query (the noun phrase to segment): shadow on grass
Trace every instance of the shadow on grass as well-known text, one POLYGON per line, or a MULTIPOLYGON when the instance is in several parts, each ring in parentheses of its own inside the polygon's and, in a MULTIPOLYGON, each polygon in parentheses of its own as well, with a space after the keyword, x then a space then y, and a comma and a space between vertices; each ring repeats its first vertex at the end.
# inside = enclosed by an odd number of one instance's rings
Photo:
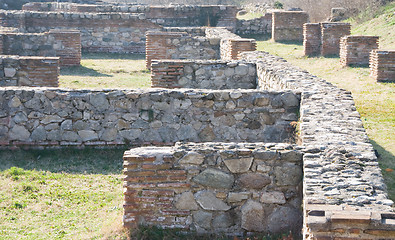
POLYGON ((101 77, 113 77, 113 75, 105 74, 99 72, 93 69, 85 67, 80 65, 81 66, 66 67, 61 69, 60 72, 61 75, 72 76, 82 76, 101 77))
POLYGON ((115 53, 83 53, 82 55, 82 59, 117 59, 136 60, 145 60, 145 55, 143 54, 133 54, 115 53))
POLYGON ((18 167, 27 170, 40 170, 58 173, 64 172, 74 174, 120 174, 122 171, 122 156, 127 147, 119 147, 117 148, 106 148, 102 149, 94 148, 87 148, 81 149, 73 148, 51 149, 39 150, 35 149, 23 150, 0 150, 0 172, 14 167, 18 167))
POLYGON ((278 43, 288 45, 296 45, 303 46, 303 42, 302 41, 298 41, 291 40, 287 41, 276 41, 276 43, 278 43))
POLYGON ((394 201, 395 201, 395 157, 393 154, 382 147, 376 142, 372 140, 370 140, 378 156, 379 165, 382 170, 382 171, 388 190, 389 197, 394 201))

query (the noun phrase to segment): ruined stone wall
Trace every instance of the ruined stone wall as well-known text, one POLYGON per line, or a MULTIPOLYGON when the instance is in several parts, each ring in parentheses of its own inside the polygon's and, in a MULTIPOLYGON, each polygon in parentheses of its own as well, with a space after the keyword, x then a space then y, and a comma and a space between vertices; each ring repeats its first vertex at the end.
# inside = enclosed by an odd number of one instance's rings
POLYGON ((173 143, 179 141, 204 142, 210 141, 259 142, 275 142, 290 141, 293 135, 293 128, 289 124, 297 119, 296 113, 299 107, 299 96, 291 91, 273 92, 250 90, 162 90, 158 89, 138 90, 122 90, 100 91, 34 88, 0 88, 1 109, 0 114, 0 143, 4 146, 30 145, 35 146, 96 145, 157 143, 173 143))
POLYGON ((395 81, 395 51, 393 50, 374 50, 371 52, 370 59, 370 75, 377 81, 395 81))
POLYGON ((219 59, 220 56, 219 39, 210 38, 199 36, 192 36, 182 32, 147 32, 146 39, 147 37, 146 46, 146 66, 149 70, 151 66, 151 61, 155 59, 219 59))
POLYGON ((306 12, 300 11, 276 11, 272 13, 272 39, 275 41, 298 41, 303 42, 303 25, 309 21, 309 16, 306 12))
POLYGON ((369 64, 369 58, 371 51, 379 48, 379 36, 345 36, 340 39, 340 62, 342 66, 357 65, 363 66, 369 64))
POLYGON ((1 52, 5 55, 37 56, 53 56, 60 57, 60 66, 76 66, 80 65, 81 57, 81 48, 80 31, 70 30, 69 31, 63 30, 50 30, 49 32, 41 33, 24 33, 0 32, 1 52))
POLYGON ((17 27, 28 32, 45 32, 51 29, 75 29, 81 31, 81 40, 82 50, 88 52, 110 52, 133 53, 145 53, 145 33, 149 30, 162 29, 159 25, 149 20, 145 19, 144 14, 124 13, 81 13, 59 12, 38 12, 16 11, 12 12, 0 11, 0 19, 5 16, 8 19, 19 18, 20 14, 23 17, 25 24, 17 27))
POLYGON ((249 51, 256 51, 256 39, 249 39, 243 38, 231 32, 225 28, 206 28, 206 36, 209 38, 214 38, 221 39, 220 44, 220 52, 222 60, 236 60, 240 52, 249 51))
POLYGON ((277 233, 300 229, 302 221, 301 203, 302 199, 302 152, 295 146, 286 144, 220 143, 179 143, 172 147, 153 148, 149 147, 133 149, 124 153, 124 171, 126 183, 124 189, 125 200, 124 209, 124 225, 130 227, 140 224, 157 224, 166 228, 180 227, 190 230, 194 229, 199 233, 227 233, 238 235, 244 231, 270 232, 277 233))
POLYGON ((324 56, 331 55, 339 55, 340 49, 340 40, 342 37, 350 35, 351 31, 351 25, 348 23, 307 23, 303 25, 303 32, 304 54, 307 56, 311 56, 320 55, 324 56))
POLYGON ((282 59, 263 52, 251 52, 241 55, 243 59, 258 59, 256 63, 261 88, 291 89, 302 92, 300 115, 300 137, 305 148, 303 157, 304 173, 303 187, 304 229, 304 239, 395 239, 393 201, 389 199, 376 155, 362 124, 359 114, 356 110, 351 93, 340 89, 321 79, 291 65, 282 59))
MULTIPOLYGON (((59 58, 55 57, 32 57, 20 56, 4 55, 0 55, 0 86, 19 86, 56 87, 58 86, 59 64, 59 58)), ((5 110, 6 106, 2 106, 2 109, 5 110)), ((1 100, 5 100, 2 97, 1 100)))
POLYGON ((253 19, 247 20, 239 20, 238 18, 237 22, 236 33, 239 35, 261 34, 271 34, 272 30, 272 13, 265 13, 265 15, 261 17, 253 19))
POLYGON ((150 20, 163 26, 171 26, 175 27, 184 26, 213 26, 213 27, 224 24, 231 26, 236 23, 236 15, 238 10, 236 6, 214 5, 185 5, 163 6, 152 6, 152 2, 150 5, 122 4, 118 5, 110 4, 91 5, 87 4, 59 3, 28 3, 23 6, 23 10, 36 11, 59 11, 92 13, 96 12, 109 13, 143 13, 145 18, 150 20))
POLYGON ((234 61, 230 62, 218 60, 153 60, 151 67, 151 86, 161 88, 189 88, 212 89, 256 89, 256 69, 255 64, 239 61, 234 61))

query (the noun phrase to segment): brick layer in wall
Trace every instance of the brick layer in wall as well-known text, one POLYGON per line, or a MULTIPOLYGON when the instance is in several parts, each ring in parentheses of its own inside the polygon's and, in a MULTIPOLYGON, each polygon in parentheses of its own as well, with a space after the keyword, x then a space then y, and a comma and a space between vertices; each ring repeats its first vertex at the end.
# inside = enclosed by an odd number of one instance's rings
POLYGON ((370 59, 370 73, 373 78, 377 81, 395 81, 395 50, 374 50, 371 52, 370 59))
POLYGON ((348 23, 321 23, 321 54, 322 56, 331 55, 339 55, 340 47, 340 38, 344 36, 350 35, 351 29, 351 25, 348 23))
POLYGON ((309 21, 309 17, 307 13, 302 11, 280 11, 278 12, 273 12, 272 17, 272 39, 275 41, 303 41, 303 25, 309 21))
POLYGON ((175 60, 174 64, 168 65, 161 64, 158 62, 152 63, 151 67, 152 67, 151 83, 151 87, 156 88, 179 88, 178 83, 178 79, 181 74, 182 76, 182 73, 184 68, 184 64, 182 63, 177 64, 175 60))
POLYGON ((231 40, 230 41, 230 49, 229 49, 232 61, 233 60, 237 60, 240 52, 251 51, 255 51, 256 49, 256 41, 253 39, 233 39, 231 40))
POLYGON ((174 39, 179 38, 184 35, 184 33, 178 32, 147 32, 146 35, 146 65, 147 69, 151 69, 151 61, 155 59, 166 59, 171 57, 167 54, 169 47, 168 41, 172 41, 174 39))
POLYGON ((307 56, 313 56, 318 55, 320 54, 321 44, 321 31, 320 24, 318 23, 307 23, 303 25, 303 31, 304 39, 303 43, 304 47, 304 55, 307 56))
POLYGON ((379 37, 375 36, 343 36, 340 41, 340 62, 342 66, 357 65, 363 66, 369 64, 369 58, 371 51, 379 48, 379 37))
POLYGON ((55 37, 55 41, 60 41, 62 46, 59 50, 55 48, 56 52, 56 56, 60 57, 60 66, 76 66, 80 65, 81 59, 81 36, 80 31, 76 30, 50 30, 49 34, 55 37))

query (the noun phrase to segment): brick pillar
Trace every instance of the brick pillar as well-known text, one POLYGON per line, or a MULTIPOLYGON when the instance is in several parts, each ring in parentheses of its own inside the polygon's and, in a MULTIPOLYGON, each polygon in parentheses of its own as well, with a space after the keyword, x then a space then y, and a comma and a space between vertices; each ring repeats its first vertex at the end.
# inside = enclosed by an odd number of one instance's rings
POLYGON ((255 51, 256 49, 256 41, 253 39, 231 39, 230 42, 230 51, 231 59, 233 60, 237 60, 240 52, 251 51, 255 51))
POLYGON ((339 55, 340 47, 340 38, 347 35, 350 35, 351 29, 351 25, 348 23, 320 23, 321 25, 321 54, 322 56, 331 55, 339 55))
POLYGON ((173 204, 175 193, 185 191, 189 189, 190 185, 187 181, 187 171, 173 168, 174 158, 172 154, 165 151, 160 154, 150 153, 133 154, 132 151, 126 151, 123 157, 124 163, 124 210, 123 225, 126 227, 135 227, 139 224, 149 223, 150 224, 156 224, 167 227, 182 223, 177 221, 177 218, 187 217, 191 214, 189 210, 178 210, 174 208, 173 204))
POLYGON ((80 65, 81 59, 81 34, 79 30, 60 30, 62 29, 57 30, 53 29, 49 31, 49 34, 55 38, 55 42, 54 49, 56 52, 56 56, 60 57, 60 66, 76 66, 80 65))
POLYGON ((318 23, 307 23, 305 24, 304 25, 303 32, 304 42, 303 40, 304 50, 304 55, 307 56, 313 56, 318 55, 320 54, 321 46, 321 31, 320 24, 318 23))
POLYGON ((279 11, 272 13, 272 37, 273 41, 303 41, 303 25, 309 21, 309 16, 306 12, 302 11, 279 11))
POLYGON ((379 37, 375 36, 343 36, 340 41, 340 61, 342 66, 357 65, 363 66, 369 64, 369 58, 371 51, 379 48, 379 37))
POLYGON ((377 81, 395 81, 395 50, 386 50, 388 51, 380 50, 374 50, 371 52, 370 59, 370 75, 377 81))
POLYGON ((19 79, 18 85, 21 86, 49 87, 58 87, 59 65, 59 57, 27 57, 23 56, 19 57, 21 65, 21 71, 26 72, 26 77, 22 76, 19 79))
POLYGON ((150 31, 146 33, 146 65, 147 69, 151 69, 151 61, 154 59, 171 59, 171 57, 168 53, 170 42, 174 39, 180 38, 185 34, 181 32, 158 32, 150 31))

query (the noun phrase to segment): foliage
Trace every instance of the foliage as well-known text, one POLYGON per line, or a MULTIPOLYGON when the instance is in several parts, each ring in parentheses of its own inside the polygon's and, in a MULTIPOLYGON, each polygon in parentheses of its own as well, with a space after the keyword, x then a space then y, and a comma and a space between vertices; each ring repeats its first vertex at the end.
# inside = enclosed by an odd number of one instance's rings
POLYGON ((274 4, 274 8, 277 9, 283 9, 284 7, 283 3, 279 2, 281 1, 276 1, 274 4))

